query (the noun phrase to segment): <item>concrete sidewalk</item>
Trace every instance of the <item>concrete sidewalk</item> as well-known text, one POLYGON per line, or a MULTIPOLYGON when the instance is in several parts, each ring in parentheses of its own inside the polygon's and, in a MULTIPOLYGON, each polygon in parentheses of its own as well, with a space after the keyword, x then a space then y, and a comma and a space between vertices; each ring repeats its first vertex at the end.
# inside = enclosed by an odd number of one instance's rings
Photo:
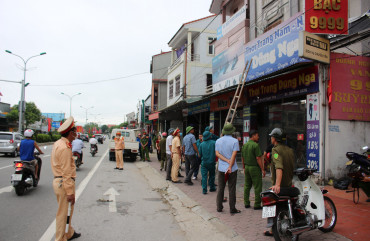
MULTIPOLYGON (((189 198, 199 204, 199 206, 209 213, 212 216, 228 227, 246 240, 273 240, 273 237, 266 237, 262 234, 266 229, 266 219, 262 219, 262 210, 254 210, 253 208, 245 209, 243 200, 244 174, 238 172, 237 189, 237 199, 236 208, 242 211, 240 214, 230 214, 229 205, 225 202, 223 212, 219 213, 216 209, 216 198, 217 192, 210 192, 206 195, 202 195, 201 180, 201 174, 198 175, 198 180, 193 180, 194 185, 190 186, 184 183, 176 184, 167 181, 168 184, 177 188, 189 198)), ((349 240, 348 238, 355 240, 359 240, 361 239, 356 239, 352 236, 350 237, 343 232, 343 226, 346 226, 347 217, 343 217, 340 211, 338 210, 339 215, 337 225, 333 232, 329 233, 323 233, 318 230, 314 230, 304 233, 300 236, 300 240, 349 240), (336 233, 337 229, 341 232, 336 233)), ((150 156, 152 162, 147 163, 165 179, 165 172, 160 170, 160 162, 157 161, 156 155, 152 154, 150 156)), ((270 185, 270 177, 264 177, 264 188, 268 188, 270 185)), ((251 203, 253 206, 254 198, 254 193, 252 189, 251 196, 251 203)), ((367 237, 370 234, 368 230, 361 230, 361 233, 365 232, 367 237)), ((225 196, 228 197, 228 191, 225 187, 225 196)), ((337 209, 342 208, 343 207, 337 205, 337 209)), ((355 229, 352 225, 351 230, 355 229)), ((181 172, 184 176, 184 171, 181 172)), ((364 217, 368 217, 366 214, 364 217)))

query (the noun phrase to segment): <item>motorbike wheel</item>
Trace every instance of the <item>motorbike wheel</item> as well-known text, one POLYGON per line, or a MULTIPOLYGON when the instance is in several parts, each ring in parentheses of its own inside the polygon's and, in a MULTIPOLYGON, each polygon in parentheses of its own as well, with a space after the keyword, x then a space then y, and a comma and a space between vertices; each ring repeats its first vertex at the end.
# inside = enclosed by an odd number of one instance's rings
POLYGON ((272 231, 274 236, 274 239, 277 241, 291 240, 298 241, 299 237, 298 235, 292 236, 287 234, 286 230, 290 228, 291 228, 291 222, 289 216, 289 212, 287 207, 277 207, 276 213, 276 217, 274 219, 274 223, 272 227, 272 231))
POLYGON ((319 228, 319 230, 325 233, 330 232, 333 230, 336 224, 337 220, 337 213, 336 208, 333 201, 328 197, 324 195, 325 216, 325 221, 324 226, 319 228))
POLYGON ((95 155, 94 151, 93 153, 91 153, 94 158, 95 155))
POLYGON ((15 188, 15 191, 18 196, 22 196, 23 195, 25 191, 25 187, 24 186, 20 184, 21 185, 17 185, 15 188))

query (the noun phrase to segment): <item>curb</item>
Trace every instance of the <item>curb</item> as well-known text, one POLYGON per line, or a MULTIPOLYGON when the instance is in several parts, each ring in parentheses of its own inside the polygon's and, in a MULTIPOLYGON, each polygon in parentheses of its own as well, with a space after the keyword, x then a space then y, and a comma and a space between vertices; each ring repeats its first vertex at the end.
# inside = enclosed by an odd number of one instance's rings
POLYGON ((229 227, 224 224, 216 217, 211 214, 177 187, 170 182, 165 180, 152 166, 144 162, 135 162, 136 165, 142 174, 148 181, 149 185, 155 190, 161 194, 163 201, 169 203, 172 209, 172 213, 181 228, 184 232, 188 240, 201 241, 206 240, 223 241, 227 240, 236 241, 244 241, 245 239, 229 227))

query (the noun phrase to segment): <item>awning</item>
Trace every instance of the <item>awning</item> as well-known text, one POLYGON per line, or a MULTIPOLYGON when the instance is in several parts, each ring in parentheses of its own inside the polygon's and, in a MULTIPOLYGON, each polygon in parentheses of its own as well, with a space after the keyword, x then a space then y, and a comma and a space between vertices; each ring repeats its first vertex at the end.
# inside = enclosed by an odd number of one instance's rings
POLYGON ((156 112, 149 115, 149 120, 154 120, 159 118, 159 113, 161 112, 156 112))

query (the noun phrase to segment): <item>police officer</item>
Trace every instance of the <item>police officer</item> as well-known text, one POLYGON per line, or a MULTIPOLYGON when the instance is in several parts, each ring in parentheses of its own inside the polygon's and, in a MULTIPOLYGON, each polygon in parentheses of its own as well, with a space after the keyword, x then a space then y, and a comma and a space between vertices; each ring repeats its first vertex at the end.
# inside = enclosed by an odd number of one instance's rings
POLYGON ((263 167, 262 153, 260 148, 258 144, 259 138, 259 133, 255 130, 251 130, 249 133, 249 141, 243 145, 242 150, 242 161, 244 169, 245 176, 244 193, 244 200, 245 208, 250 208, 250 191, 253 184, 254 192, 255 190, 255 195, 254 210, 262 209, 261 204, 261 199, 260 194, 262 190, 262 179, 265 175, 265 171, 263 167))
POLYGON ((144 131, 143 136, 140 141, 142 150, 142 157, 143 161, 147 161, 150 162, 149 155, 149 140, 145 132, 144 131))
MULTIPOLYGON (((286 146, 283 142, 283 130, 279 128, 275 128, 269 135, 271 138, 271 142, 274 146, 272 149, 271 163, 272 181, 272 187, 270 187, 275 193, 279 194, 282 188, 287 187, 292 187, 292 182, 294 167, 294 160, 295 156, 293 151, 290 147, 286 146)), ((273 236, 272 231, 271 230, 263 232, 265 236, 273 236)))
POLYGON ((62 137, 54 143, 51 156, 51 168, 54 176, 53 185, 54 192, 56 196, 58 204, 58 208, 56 218, 56 227, 55 240, 60 241, 71 240, 80 237, 80 233, 75 232, 71 224, 75 200, 75 188, 76 168, 74 160, 72 156, 72 147, 71 143, 76 137, 76 128, 74 125, 74 121, 73 117, 69 117, 60 127, 58 130, 62 137), (69 202, 71 205, 71 209, 69 221, 69 227, 67 233, 65 231, 69 202))

